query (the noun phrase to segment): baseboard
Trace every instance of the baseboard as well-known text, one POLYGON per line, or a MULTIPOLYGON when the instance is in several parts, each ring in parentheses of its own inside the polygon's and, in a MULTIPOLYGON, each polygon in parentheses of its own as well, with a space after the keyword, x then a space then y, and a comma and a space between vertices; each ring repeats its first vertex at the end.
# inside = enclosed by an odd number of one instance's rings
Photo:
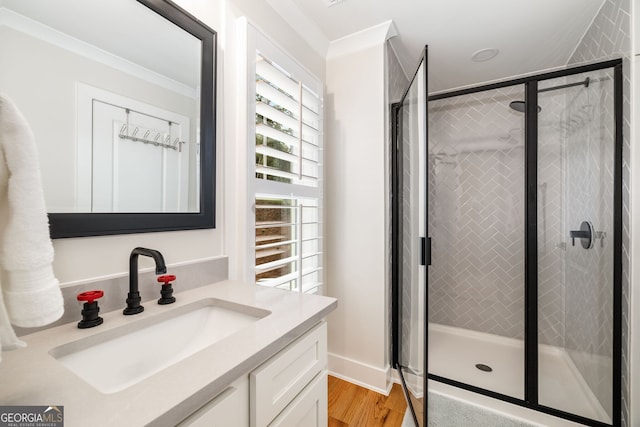
POLYGON ((382 369, 351 359, 331 353, 328 353, 328 366, 329 374, 336 377, 382 394, 389 395, 393 383, 391 377, 391 368, 382 369))
POLYGON ((393 383, 402 384, 402 382, 397 370, 398 369, 391 369, 391 380, 393 383))

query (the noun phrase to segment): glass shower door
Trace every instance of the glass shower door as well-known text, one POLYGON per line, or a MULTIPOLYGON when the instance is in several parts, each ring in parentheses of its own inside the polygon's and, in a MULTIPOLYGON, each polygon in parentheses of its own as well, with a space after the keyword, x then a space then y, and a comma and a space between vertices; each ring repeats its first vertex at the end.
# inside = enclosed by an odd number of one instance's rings
POLYGON ((396 138, 394 195, 395 243, 394 281, 396 285, 394 303, 396 324, 394 362, 401 376, 414 423, 421 427, 426 425, 425 397, 426 389, 426 332, 425 328, 426 288, 426 263, 428 255, 425 244, 426 240, 426 145, 427 133, 426 110, 426 49, 425 56, 408 90, 396 111, 396 138))
POLYGON ((428 232, 432 238, 432 264, 429 268, 428 320, 429 336, 428 347, 429 373, 432 379, 452 381, 518 399, 524 399, 525 331, 525 167, 524 114, 511 107, 512 103, 524 99, 524 86, 520 84, 429 100, 428 232))
POLYGON ((542 81, 538 89, 538 231, 538 297, 539 331, 538 336, 539 404, 610 424, 612 420, 613 391, 614 283, 614 200, 615 140, 614 69, 610 68, 542 81))

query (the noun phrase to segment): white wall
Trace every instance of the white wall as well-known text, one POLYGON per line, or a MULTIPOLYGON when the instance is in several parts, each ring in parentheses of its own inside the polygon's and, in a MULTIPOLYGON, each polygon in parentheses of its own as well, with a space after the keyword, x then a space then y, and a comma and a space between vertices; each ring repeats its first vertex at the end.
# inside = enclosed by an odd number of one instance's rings
POLYGON ((388 278, 385 245, 388 190, 386 186, 384 172, 387 168, 387 148, 385 142, 386 99, 385 80, 385 38, 378 43, 340 56, 327 58, 325 110, 325 175, 326 179, 325 204, 325 255, 327 295, 338 298, 338 308, 329 319, 329 370, 336 375, 381 391, 386 391, 389 385, 387 343, 389 331, 387 317, 388 278))

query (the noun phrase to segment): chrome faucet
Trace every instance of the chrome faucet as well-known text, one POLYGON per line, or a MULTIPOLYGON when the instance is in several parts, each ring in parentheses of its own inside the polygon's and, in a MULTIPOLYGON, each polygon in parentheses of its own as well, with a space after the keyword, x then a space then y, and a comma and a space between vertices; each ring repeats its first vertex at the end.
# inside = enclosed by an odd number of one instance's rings
POLYGON ((138 287, 138 256, 143 255, 151 257, 154 259, 156 267, 156 274, 162 274, 166 273, 166 268, 164 259, 161 253, 156 250, 139 247, 133 249, 130 255, 129 266, 129 281, 130 289, 126 301, 127 305, 122 314, 129 315, 138 314, 144 310, 144 306, 140 305, 141 299, 138 287))

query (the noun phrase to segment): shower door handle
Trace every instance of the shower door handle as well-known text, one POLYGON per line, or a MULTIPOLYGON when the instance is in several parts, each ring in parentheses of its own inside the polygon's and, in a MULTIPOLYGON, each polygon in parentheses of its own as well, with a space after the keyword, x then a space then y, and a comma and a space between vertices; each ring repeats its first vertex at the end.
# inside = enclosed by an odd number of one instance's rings
POLYGON ((431 237, 424 238, 426 237, 421 237, 420 248, 421 246, 421 254, 420 258, 421 260, 420 265, 427 266, 431 265, 431 237))

